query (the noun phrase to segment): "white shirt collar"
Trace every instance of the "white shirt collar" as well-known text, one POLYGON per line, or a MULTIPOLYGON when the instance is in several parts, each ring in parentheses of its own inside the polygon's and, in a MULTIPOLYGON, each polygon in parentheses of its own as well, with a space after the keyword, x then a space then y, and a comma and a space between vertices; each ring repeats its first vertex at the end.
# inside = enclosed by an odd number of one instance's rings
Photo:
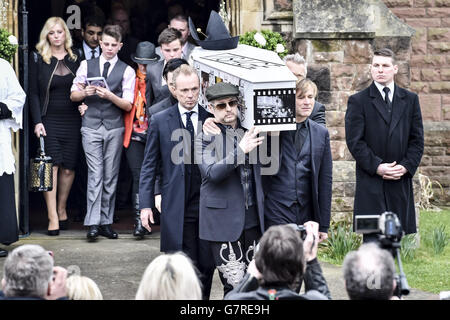
MULTIPOLYGON (((392 98, 394 93, 395 86, 394 81, 390 81, 392 82, 387 86, 389 88, 390 92, 389 93, 390 99, 392 102, 392 98)), ((383 90, 385 86, 375 81, 374 82, 376 86, 380 92, 383 98, 385 94, 383 90)))
POLYGON ((185 114, 187 112, 194 111, 198 116, 199 111, 198 102, 193 109, 189 110, 185 108, 179 103, 178 104, 178 109, 180 113, 181 116, 185 114))
POLYGON ((108 60, 102 55, 104 54, 100 55, 100 65, 104 65, 104 63, 108 61, 109 63, 110 61, 111 66, 115 65, 118 60, 118 56, 116 54, 112 59, 108 60))
MULTIPOLYGON (((83 39, 83 48, 85 55, 86 60, 88 57, 91 58, 93 48, 92 50, 92 48, 88 46, 86 42, 83 39), (86 55, 86 53, 89 53, 89 56, 86 55)), ((96 57, 99 57, 100 55, 100 45, 93 49, 97 52, 96 53, 96 57)))

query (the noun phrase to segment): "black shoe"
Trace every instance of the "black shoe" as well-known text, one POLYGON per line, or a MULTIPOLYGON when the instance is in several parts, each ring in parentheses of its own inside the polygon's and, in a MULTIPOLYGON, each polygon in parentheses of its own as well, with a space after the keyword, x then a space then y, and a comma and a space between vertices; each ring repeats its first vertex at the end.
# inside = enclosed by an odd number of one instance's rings
POLYGON ((50 236, 59 236, 59 229, 55 229, 57 230, 48 230, 47 234, 50 236))
POLYGON ((59 223, 59 229, 62 230, 68 230, 69 223, 68 219, 64 220, 60 220, 59 223))
POLYGON ((99 235, 106 237, 110 239, 116 239, 118 238, 118 234, 112 229, 111 225, 100 225, 99 228, 99 235))
POLYGON ((140 239, 143 239, 145 235, 149 235, 152 233, 143 227, 141 221, 140 217, 136 217, 135 220, 133 236, 134 236, 140 239))
POLYGON ((7 257, 8 253, 8 251, 3 249, 0 249, 0 258, 5 257, 7 257))
POLYGON ((88 237, 89 241, 95 241, 97 238, 99 234, 99 226, 95 225, 91 225, 93 226, 89 226, 89 230, 87 234, 87 239, 88 237))

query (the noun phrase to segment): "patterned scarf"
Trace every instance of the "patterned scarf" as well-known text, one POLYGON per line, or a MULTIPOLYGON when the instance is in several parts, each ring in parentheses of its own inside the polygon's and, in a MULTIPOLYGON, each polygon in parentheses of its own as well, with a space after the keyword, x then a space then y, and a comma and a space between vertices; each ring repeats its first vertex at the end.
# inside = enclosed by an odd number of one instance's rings
POLYGON ((134 103, 133 105, 136 109, 135 118, 137 119, 134 123, 133 127, 134 131, 141 133, 145 132, 148 128, 147 115, 146 117, 145 111, 146 99, 145 97, 146 85, 145 81, 146 75, 144 74, 138 69, 136 73, 136 81, 135 88, 134 103))

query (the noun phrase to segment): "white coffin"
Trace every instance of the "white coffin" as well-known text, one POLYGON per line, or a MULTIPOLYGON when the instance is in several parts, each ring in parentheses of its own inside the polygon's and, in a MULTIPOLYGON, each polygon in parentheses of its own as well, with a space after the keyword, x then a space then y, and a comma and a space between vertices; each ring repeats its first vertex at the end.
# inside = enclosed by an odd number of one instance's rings
POLYGON ((194 67, 198 72, 201 84, 200 103, 207 107, 207 102, 204 94, 207 87, 218 82, 228 82, 239 87, 242 102, 241 111, 241 124, 248 129, 253 126, 257 127, 262 131, 296 130, 295 117, 295 92, 296 78, 285 65, 281 59, 275 52, 246 45, 240 44, 236 49, 215 51, 207 50, 197 47, 192 52, 191 57, 194 67))

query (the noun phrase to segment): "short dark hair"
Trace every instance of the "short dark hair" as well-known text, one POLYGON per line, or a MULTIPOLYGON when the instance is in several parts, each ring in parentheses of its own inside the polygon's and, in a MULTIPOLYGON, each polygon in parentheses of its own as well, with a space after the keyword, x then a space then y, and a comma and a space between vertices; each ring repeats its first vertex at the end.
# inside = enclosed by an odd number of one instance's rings
POLYGON ((119 25, 106 25, 103 29, 103 35, 107 35, 116 39, 116 41, 120 42, 122 41, 122 37, 121 28, 119 25))
POLYGON ((167 74, 170 72, 172 72, 182 65, 184 64, 188 65, 188 63, 185 59, 179 58, 175 58, 170 60, 166 63, 166 64, 163 70, 163 76, 167 81, 167 74))
POLYGON ((186 15, 182 14, 178 14, 174 15, 174 16, 170 18, 169 23, 173 20, 182 21, 188 23, 188 17, 187 19, 186 15))
POLYGON ((182 35, 181 32, 176 29, 172 28, 165 28, 161 33, 158 38, 158 43, 159 45, 164 44, 168 44, 178 39, 181 42, 182 35))
POLYGON ((389 57, 392 59, 392 63, 395 64, 396 60, 395 54, 391 49, 387 48, 382 48, 374 51, 374 56, 380 56, 389 57))
POLYGON ((88 26, 94 26, 98 27, 103 28, 105 24, 105 21, 103 17, 96 15, 92 15, 87 17, 86 17, 83 22, 83 30, 86 30, 88 26))
POLYGON ((255 255, 255 261, 257 269, 262 273, 262 280, 260 280, 260 285, 265 286, 270 286, 271 284, 282 285, 286 285, 292 288, 300 281, 306 269, 306 264, 303 249, 303 242, 298 231, 288 225, 272 226, 265 232, 260 241, 258 250, 255 255))

